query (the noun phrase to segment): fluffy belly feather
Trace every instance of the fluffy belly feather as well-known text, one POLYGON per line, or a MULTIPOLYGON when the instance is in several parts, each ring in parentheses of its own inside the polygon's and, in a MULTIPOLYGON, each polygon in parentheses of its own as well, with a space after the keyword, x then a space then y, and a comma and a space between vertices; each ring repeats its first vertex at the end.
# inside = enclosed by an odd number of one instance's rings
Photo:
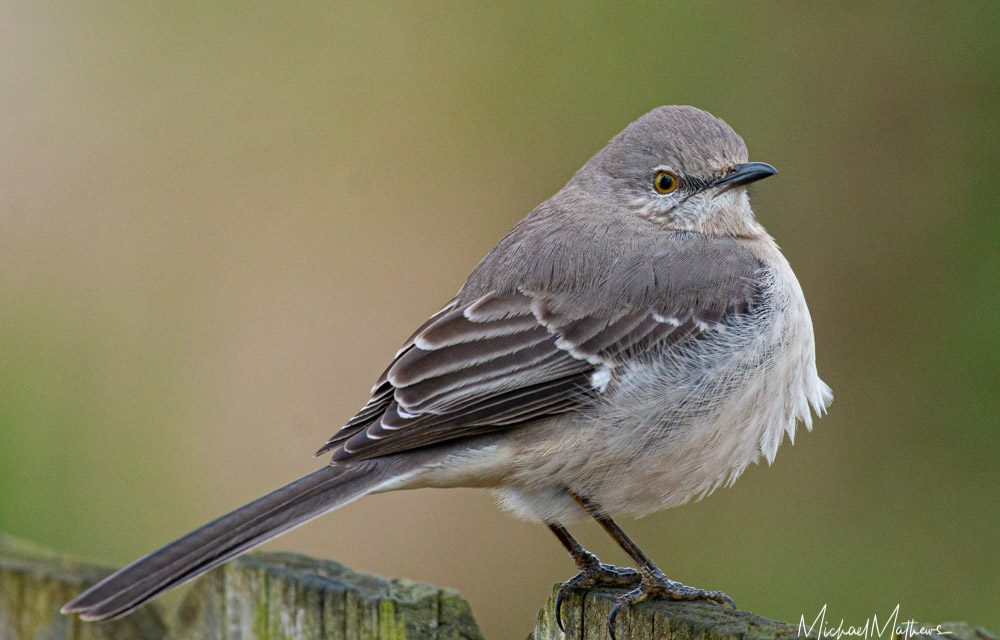
POLYGON ((717 326, 679 349, 631 364, 617 372, 602 401, 586 415, 525 429, 514 450, 505 450, 502 457, 515 462, 500 493, 502 504, 528 519, 565 522, 583 518, 583 512, 564 494, 567 487, 603 506, 611 514, 641 515, 703 497, 723 484, 729 484, 762 455, 770 464, 786 432, 792 440, 798 420, 811 429, 811 410, 821 414, 833 396, 816 373, 812 324, 799 285, 789 269, 768 274, 765 301, 753 314, 717 326))

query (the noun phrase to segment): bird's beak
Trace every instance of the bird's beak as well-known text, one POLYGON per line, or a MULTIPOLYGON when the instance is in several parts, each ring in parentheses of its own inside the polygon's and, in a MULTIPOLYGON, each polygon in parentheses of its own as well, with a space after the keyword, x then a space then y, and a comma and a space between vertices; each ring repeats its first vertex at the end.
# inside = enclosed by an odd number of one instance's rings
POLYGON ((733 165, 729 172, 714 182, 713 186, 721 188, 722 191, 727 190, 736 186, 745 185, 755 182, 776 174, 777 170, 769 164, 761 162, 752 162, 733 165))

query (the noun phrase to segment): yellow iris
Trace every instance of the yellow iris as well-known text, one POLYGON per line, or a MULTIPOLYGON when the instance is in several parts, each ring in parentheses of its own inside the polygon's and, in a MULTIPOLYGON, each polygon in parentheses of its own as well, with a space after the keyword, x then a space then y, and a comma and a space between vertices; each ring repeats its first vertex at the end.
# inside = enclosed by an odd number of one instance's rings
POLYGON ((668 194, 673 192, 679 187, 679 181, 676 175, 667 171, 658 171, 654 178, 654 187, 659 194, 668 194))

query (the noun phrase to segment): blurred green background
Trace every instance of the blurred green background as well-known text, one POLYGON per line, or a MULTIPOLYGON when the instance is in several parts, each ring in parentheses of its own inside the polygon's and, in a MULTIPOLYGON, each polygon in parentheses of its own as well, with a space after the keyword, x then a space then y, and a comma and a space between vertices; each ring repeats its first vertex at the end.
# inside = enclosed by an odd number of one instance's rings
MULTIPOLYGON (((746 139, 753 159, 772 162, 782 173, 754 190, 755 208, 796 269, 813 311, 821 374, 836 392, 831 414, 781 452, 773 469, 754 467, 736 485, 704 501, 624 524, 673 578, 729 592, 744 609, 796 621, 828 604, 828 618, 857 622, 901 604, 901 616, 930 621, 964 619, 1000 629, 1000 502, 997 374, 1000 363, 1000 182, 996 157, 1000 128, 1000 3, 689 3, 602 6, 454 3, 295 8, 289 6, 3 3, 0 13, 0 529, 58 548, 119 564, 316 466, 311 454, 365 399, 369 385, 409 331, 449 298, 493 243, 627 123, 659 104, 696 104, 729 121, 746 139)), ((573 566, 547 530, 501 515, 485 491, 426 491, 370 497, 271 544, 338 559, 362 570, 455 586, 468 596, 488 638, 524 637, 552 584, 573 574, 573 566)), ((581 539, 610 562, 625 559, 594 526, 581 527, 581 539)))

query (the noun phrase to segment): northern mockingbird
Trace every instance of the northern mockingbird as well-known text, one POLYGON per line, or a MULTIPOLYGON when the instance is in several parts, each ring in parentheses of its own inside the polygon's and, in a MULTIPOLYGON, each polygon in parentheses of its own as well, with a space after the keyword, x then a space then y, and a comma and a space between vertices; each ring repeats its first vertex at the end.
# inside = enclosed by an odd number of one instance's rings
POLYGON ((687 502, 732 482, 762 455, 770 464, 785 433, 792 439, 798 420, 811 429, 811 411, 821 415, 833 396, 816 372, 812 322, 799 284, 776 244, 754 217, 745 187, 776 172, 768 163, 749 162, 744 142, 724 121, 691 106, 657 107, 628 126, 576 172, 567 185, 518 223, 474 270, 457 295, 414 332, 375 383, 369 400, 317 453, 331 455, 330 464, 213 521, 129 565, 90 588, 62 609, 92 621, 122 616, 153 597, 308 520, 371 493, 422 487, 487 487, 496 490, 502 506, 522 517, 546 524, 567 549, 581 571, 559 591, 597 584, 633 586, 614 607, 609 628, 622 607, 652 597, 733 603, 724 593, 693 588, 668 579, 609 516, 620 514, 639 515, 687 502), (602 564, 576 541, 563 526, 587 517, 594 517, 636 563, 636 570, 602 564))

